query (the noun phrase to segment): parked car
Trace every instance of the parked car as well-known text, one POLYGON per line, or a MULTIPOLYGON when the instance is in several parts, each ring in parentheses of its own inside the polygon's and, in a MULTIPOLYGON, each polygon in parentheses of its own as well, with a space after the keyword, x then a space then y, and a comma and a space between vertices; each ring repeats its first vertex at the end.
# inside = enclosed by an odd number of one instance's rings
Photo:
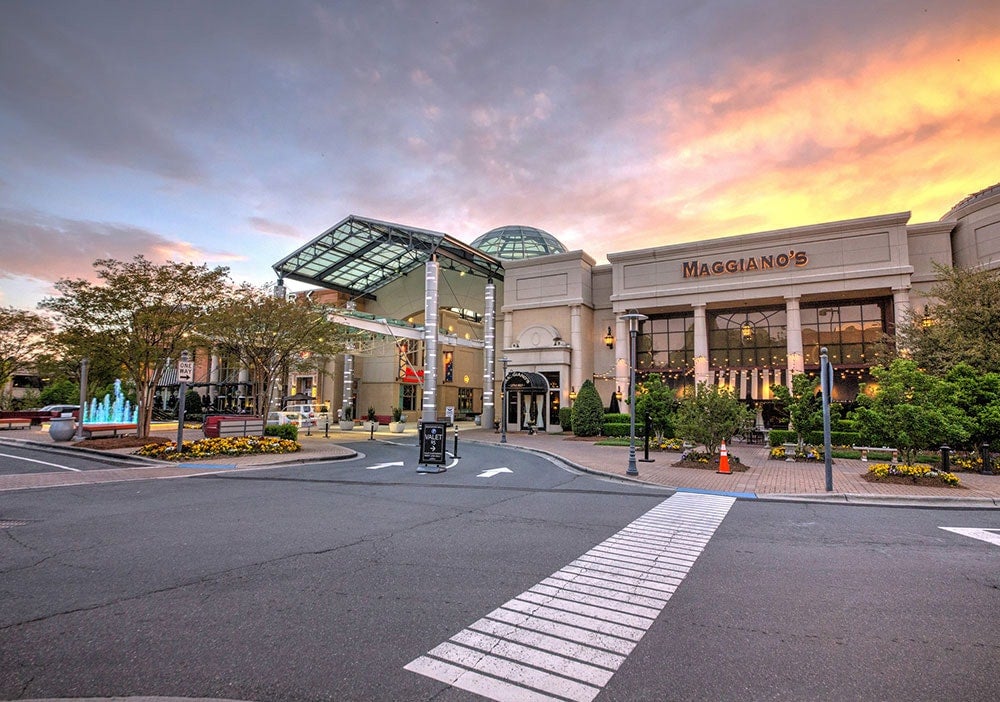
POLYGON ((39 411, 46 412, 58 415, 58 414, 75 412, 80 409, 79 405, 57 404, 43 406, 39 411))
POLYGON ((300 425, 301 417, 300 413, 296 412, 286 412, 270 412, 267 417, 266 424, 269 425, 273 425, 292 424, 298 426, 300 425))

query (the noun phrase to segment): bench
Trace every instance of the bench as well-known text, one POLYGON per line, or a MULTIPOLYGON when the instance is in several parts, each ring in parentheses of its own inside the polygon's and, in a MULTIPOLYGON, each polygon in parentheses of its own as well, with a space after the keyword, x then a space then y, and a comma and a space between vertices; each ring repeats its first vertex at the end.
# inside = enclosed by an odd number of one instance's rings
POLYGON ((868 462, 868 453, 871 451, 891 453, 892 456, 891 461, 892 464, 898 464, 898 458, 899 450, 895 448, 883 447, 874 447, 852 446, 852 449, 857 450, 861 452, 861 461, 868 462))
POLYGON ((257 417, 249 417, 245 419, 223 419, 218 422, 218 438, 250 436, 263 436, 264 432, 264 422, 263 418, 257 417))
POLYGON ((0 420, 0 429, 31 428, 32 420, 28 418, 5 418, 0 420))
POLYGON ((137 424, 131 423, 88 423, 81 426, 81 434, 87 438, 94 438, 94 433, 105 433, 110 432, 112 436, 117 437, 119 432, 135 432, 137 429, 137 424))

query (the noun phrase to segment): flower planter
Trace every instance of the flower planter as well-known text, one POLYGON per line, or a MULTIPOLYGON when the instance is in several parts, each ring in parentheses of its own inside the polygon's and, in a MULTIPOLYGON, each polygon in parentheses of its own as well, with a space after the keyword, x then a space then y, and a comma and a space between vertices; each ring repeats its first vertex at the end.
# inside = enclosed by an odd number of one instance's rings
POLYGON ((49 433, 53 441, 68 441, 73 438, 76 429, 74 418, 70 415, 59 417, 54 417, 50 420, 49 433))
POLYGON ((796 452, 798 448, 798 443, 782 443, 785 450, 786 462, 796 462, 796 452))
POLYGON ((406 422, 389 422, 389 431, 392 433, 403 433, 406 426, 406 422))
POLYGON ((354 428, 354 424, 353 420, 341 420, 338 422, 340 431, 350 431, 354 428))
POLYGON ((369 432, 373 430, 377 432, 379 426, 377 421, 366 420, 362 422, 362 427, 365 432, 369 432))

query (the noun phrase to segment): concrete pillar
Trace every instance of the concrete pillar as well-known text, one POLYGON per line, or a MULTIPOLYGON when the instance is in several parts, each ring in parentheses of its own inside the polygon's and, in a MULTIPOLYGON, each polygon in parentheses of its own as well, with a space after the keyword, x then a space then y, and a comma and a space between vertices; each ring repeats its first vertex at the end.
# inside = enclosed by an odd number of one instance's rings
MULTIPOLYGON (((585 342, 582 329, 582 305, 571 305, 570 310, 571 319, 570 338, 571 351, 570 388, 578 392, 583 383, 583 363, 585 342)), ((562 388, 564 406, 569 406, 568 401, 569 389, 562 388)))
MULTIPOLYGON (((898 329, 899 326, 910 321, 912 313, 909 288, 893 288, 893 295, 894 319, 895 320, 894 329, 898 329)), ((897 348, 902 351, 904 350, 897 335, 892 333, 896 340, 897 348)))
POLYGON ((218 386, 220 375, 220 359, 217 353, 212 353, 210 359, 210 366, 209 379, 210 385, 209 392, 212 408, 216 408, 216 403, 218 396, 218 386))
POLYGON ((439 320, 438 295, 439 265, 433 257, 425 263, 425 305, 424 338, 425 357, 422 411, 421 416, 424 421, 436 421, 437 415, 436 401, 437 391, 437 377, 438 335, 439 320))
POLYGON ((800 300, 798 296, 786 297, 786 338, 787 370, 786 385, 791 390, 793 376, 804 372, 804 354, 801 323, 800 300))
POLYGON ((495 404, 494 400, 495 388, 495 358, 496 316, 495 312, 496 294, 496 286, 490 278, 485 289, 484 334, 485 338, 484 353, 483 409, 481 419, 481 427, 493 427, 495 415, 495 404))
POLYGON ((344 360, 343 381, 342 416, 346 415, 346 409, 350 406, 353 393, 353 364, 354 358, 352 354, 344 354, 344 360))
POLYGON ((706 307, 704 303, 693 304, 694 318, 694 379, 696 388, 699 383, 708 383, 710 378, 709 371, 709 348, 707 324, 706 307))
POLYGON ((628 395, 629 377, 630 339, 629 334, 628 321, 616 317, 614 353, 615 357, 615 392, 619 391, 623 392, 623 397, 628 395))

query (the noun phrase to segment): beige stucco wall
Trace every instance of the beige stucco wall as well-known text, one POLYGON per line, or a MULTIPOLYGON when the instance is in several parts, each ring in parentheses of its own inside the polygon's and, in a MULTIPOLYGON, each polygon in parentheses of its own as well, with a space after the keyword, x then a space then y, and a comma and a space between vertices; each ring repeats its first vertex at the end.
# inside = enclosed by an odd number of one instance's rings
POLYGON ((952 243, 954 254, 954 264, 959 267, 968 268, 982 266, 991 269, 1000 268, 1000 183, 959 204, 943 217, 941 221, 954 221, 956 225, 952 237, 952 243))
POLYGON ((910 213, 899 213, 809 226, 607 255, 614 271, 613 307, 620 313, 633 307, 650 312, 685 310, 697 303, 712 306, 737 306, 741 303, 775 303, 794 296, 863 295, 869 291, 909 288, 909 277, 913 270, 908 258, 906 225, 910 213), (723 272, 685 276, 685 266, 702 270, 723 265, 723 272), (730 260, 738 266, 742 259, 744 271, 726 272, 725 268, 730 260), (762 257, 771 257, 772 267, 763 270, 762 257), (790 263, 778 266, 779 257, 790 256, 790 263))

